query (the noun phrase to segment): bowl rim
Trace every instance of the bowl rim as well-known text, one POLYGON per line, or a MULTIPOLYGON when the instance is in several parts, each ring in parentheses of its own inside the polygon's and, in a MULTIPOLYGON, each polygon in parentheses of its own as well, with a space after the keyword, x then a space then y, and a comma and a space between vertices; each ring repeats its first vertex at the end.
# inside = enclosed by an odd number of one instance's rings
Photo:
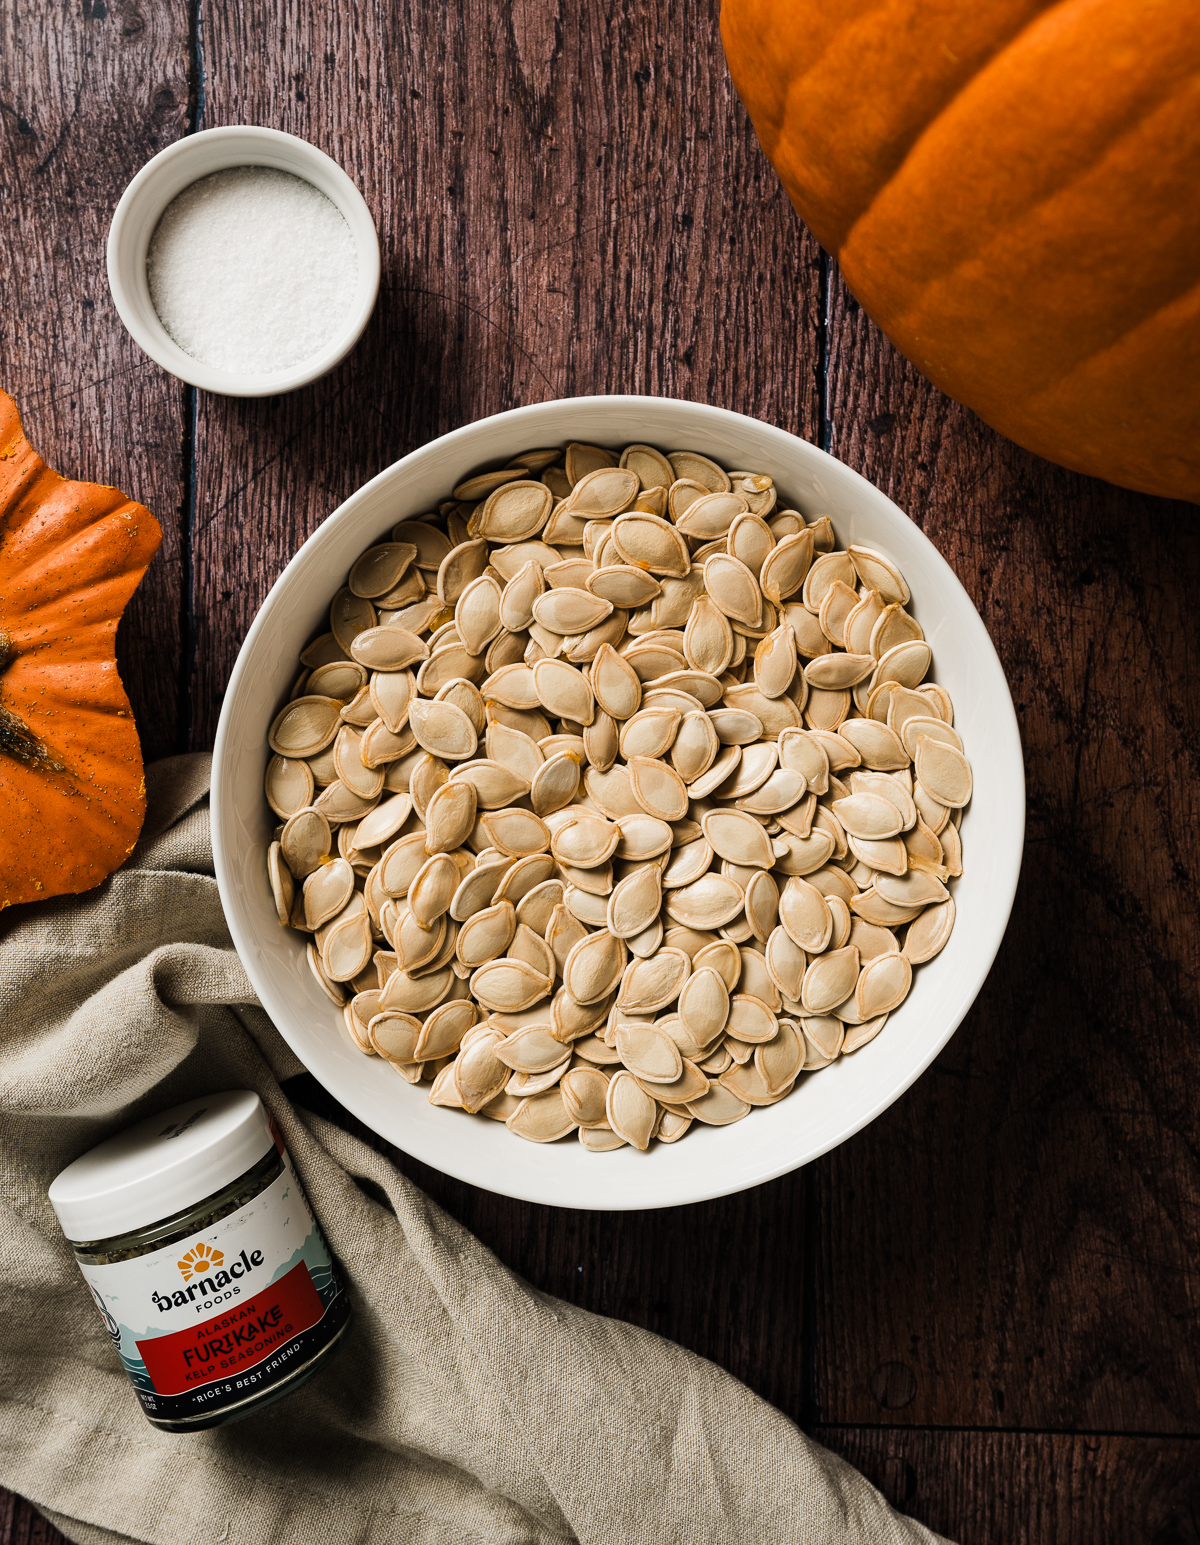
POLYGON ((375 307, 380 283, 381 261, 378 235, 370 210, 356 185, 336 161, 308 141, 280 130, 256 125, 228 125, 198 131, 175 141, 144 164, 123 191, 112 216, 106 246, 107 277, 112 298, 124 326, 144 353, 179 380, 216 394, 237 397, 257 397, 290 393, 326 375, 357 344, 375 307), (145 260, 152 235, 167 206, 188 187, 212 173, 240 166, 263 166, 291 173, 319 189, 338 207, 350 229, 359 261, 354 300, 345 326, 321 351, 287 370, 258 375, 208 365, 185 352, 166 331, 150 300, 145 260))
MULTIPOLYGON (((438 436, 390 464, 341 502, 296 551, 265 597, 241 647, 226 689, 214 745, 210 801, 213 857, 219 891, 233 942, 267 1015, 307 1070, 309 1065, 285 1026, 287 1014, 273 1009, 274 992, 257 969, 252 933, 243 933, 233 900, 235 883, 226 852, 224 776, 233 706, 258 638, 271 626, 273 612, 301 555, 319 550, 359 507, 370 502, 377 487, 439 450, 468 445, 480 428, 511 422, 525 429, 537 425, 540 417, 566 410, 581 416, 599 402, 635 411, 664 403, 698 411, 732 427, 746 424, 800 444, 868 490, 910 525, 942 583, 958 591, 972 609, 994 664, 999 691, 991 711, 1004 721, 1004 743, 1010 750, 1007 823, 1014 838, 1001 855, 989 913, 989 941, 977 954, 958 1010, 949 1016, 943 1032, 888 1090, 856 1112, 841 1134, 796 1156, 790 1153, 754 1168, 754 1172, 671 1196, 562 1199, 553 1186, 496 1176, 496 1183, 481 1177, 476 1166, 449 1161, 444 1153, 431 1158, 418 1143, 408 1146, 391 1133, 378 1133, 387 1141, 456 1179, 515 1199, 576 1210, 636 1211, 708 1201, 761 1185, 804 1166, 850 1139, 890 1107, 922 1076, 951 1039, 977 999, 1003 941, 1015 899, 1023 859, 1026 803, 1023 757, 1019 727, 1003 667, 971 597, 936 546, 899 506, 866 478, 813 443, 764 420, 689 399, 627 394, 597 394, 588 396, 549 399, 478 419, 438 436)), ((335 1099, 373 1131, 379 1132, 372 1113, 358 1105, 353 1090, 329 1089, 335 1099)))

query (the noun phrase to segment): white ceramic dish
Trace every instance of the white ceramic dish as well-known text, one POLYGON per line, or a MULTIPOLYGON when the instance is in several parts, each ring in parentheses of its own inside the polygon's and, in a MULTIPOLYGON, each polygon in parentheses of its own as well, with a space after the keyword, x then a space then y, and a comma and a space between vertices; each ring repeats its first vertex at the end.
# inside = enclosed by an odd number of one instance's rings
POLYGON ((753 1186, 803 1165, 856 1133, 902 1094, 943 1048, 974 1001, 1002 940, 1018 880, 1024 831, 1024 778, 1018 727, 1001 665, 969 596, 935 548, 885 495, 824 452, 770 425, 713 407, 675 400, 617 396, 549 402, 508 412, 458 429, 395 463, 349 498, 302 547, 268 595, 241 650, 224 700, 213 764, 212 815, 216 872, 232 936, 263 1005, 301 1060, 338 1100, 376 1132, 425 1163, 483 1188, 540 1203, 594 1209, 637 1209, 691 1203, 753 1186), (564 443, 573 438, 616 447, 635 441, 704 451, 726 466, 768 471, 804 513, 831 515, 840 546, 855 540, 882 549, 898 563, 913 590, 913 609, 934 649, 935 678, 948 687, 974 775, 974 798, 962 821, 965 873, 954 885, 957 925, 942 955, 916 972, 912 994, 875 1040, 859 1052, 800 1080, 790 1097, 727 1128, 694 1127, 680 1144, 591 1155, 575 1139, 544 1146, 521 1141, 497 1123, 430 1106, 424 1089, 353 1048, 333 1007, 310 975, 300 937, 278 925, 266 878, 265 853, 275 821, 262 796, 267 728, 291 685, 300 648, 324 627, 329 601, 355 557, 397 521, 431 508, 470 472, 507 461, 522 449, 564 443))
POLYGON ((359 191, 341 167, 313 145, 280 131, 255 126, 232 126, 206 130, 177 141, 148 162, 125 189, 112 219, 107 246, 107 269, 111 293, 124 325, 144 352, 176 378, 221 395, 252 397, 291 392, 329 372, 356 344, 374 308, 380 280, 380 249, 372 217, 359 191), (258 376, 206 365, 182 350, 163 327, 150 296, 145 265, 150 242, 164 210, 187 186, 215 172, 248 165, 264 166, 290 173, 312 184, 339 208, 350 229, 358 255, 357 286, 345 327, 317 354, 285 370, 258 376))

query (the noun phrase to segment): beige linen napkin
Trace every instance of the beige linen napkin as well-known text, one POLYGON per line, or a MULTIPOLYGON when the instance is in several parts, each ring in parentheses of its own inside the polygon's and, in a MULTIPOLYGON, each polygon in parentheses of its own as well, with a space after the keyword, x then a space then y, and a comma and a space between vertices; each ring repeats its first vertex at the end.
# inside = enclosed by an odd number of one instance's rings
POLYGON ((147 769, 151 808, 141 843, 126 866, 94 893, 14 910, 0 921, 0 1483, 34 1500, 73 1541, 251 1545, 359 1542, 622 1545, 724 1542, 903 1545, 937 1538, 899 1515, 853 1469, 806 1438, 792 1423, 714 1365, 644 1331, 587 1313, 530 1289, 378 1154, 332 1125, 294 1110, 277 1083, 301 1067, 259 1007, 226 930, 212 869, 207 812, 208 758, 176 757, 147 769), (351 1332, 331 1364, 295 1396, 236 1425, 199 1434, 169 1435, 146 1424, 47 1203, 46 1186, 61 1167, 107 1134, 181 1099, 229 1087, 254 1087, 275 1115, 349 1284, 355 1312, 351 1332))

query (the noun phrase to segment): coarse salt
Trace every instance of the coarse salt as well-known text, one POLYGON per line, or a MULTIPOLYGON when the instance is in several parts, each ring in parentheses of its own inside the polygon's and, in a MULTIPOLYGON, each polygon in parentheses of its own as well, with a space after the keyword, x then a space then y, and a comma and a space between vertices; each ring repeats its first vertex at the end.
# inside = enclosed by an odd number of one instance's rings
POLYGON ((357 287, 358 261, 354 238, 342 213, 330 199, 302 178, 260 165, 225 169, 200 179, 180 193, 164 211, 148 248, 147 275, 152 302, 167 332, 187 354, 204 364, 244 374, 269 375, 287 370, 317 355, 347 324, 357 287))

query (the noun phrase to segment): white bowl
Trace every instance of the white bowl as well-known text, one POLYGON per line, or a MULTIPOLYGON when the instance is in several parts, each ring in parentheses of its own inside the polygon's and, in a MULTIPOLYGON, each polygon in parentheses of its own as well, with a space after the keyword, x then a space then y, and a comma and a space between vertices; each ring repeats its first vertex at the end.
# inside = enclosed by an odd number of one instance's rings
POLYGON ((1000 663, 971 600, 937 550, 885 495, 826 453, 774 427, 715 407, 666 399, 614 396, 548 402, 497 415, 447 434, 394 464, 350 497, 307 541, 271 590, 242 648, 225 697, 213 758, 212 819, 216 874, 233 939, 264 1007, 301 1060, 340 1102, 382 1137, 426 1163, 480 1187, 538 1203, 592 1209, 648 1208, 696 1202, 756 1185, 802 1165, 847 1139, 895 1101, 942 1050, 977 995, 1004 935, 1018 877, 1024 828, 1024 779, 1018 727, 1000 663), (263 799, 267 728, 291 686, 300 649, 326 624, 328 604, 355 557, 399 520, 430 509, 470 472, 506 461, 523 449, 564 443, 573 438, 615 447, 634 441, 702 451, 726 466, 768 471, 791 502, 809 515, 830 514, 840 544, 855 541, 882 549, 896 561, 911 585, 914 611, 933 647, 935 678, 949 689, 974 775, 974 798, 962 821, 965 873, 954 885, 957 925, 941 956, 917 970, 911 994, 873 1043, 800 1081, 790 1097, 727 1128, 694 1127, 678 1145, 591 1155, 576 1140, 543 1146, 521 1141, 497 1123, 429 1105, 426 1088, 412 1087, 386 1065, 353 1049, 335 1010, 309 973, 302 940, 278 924, 266 877, 265 854, 275 820, 263 799))
POLYGON ((221 395, 251 397, 290 392, 313 381, 330 371, 357 342, 374 308, 380 280, 379 243, 370 211, 354 183, 334 161, 308 142, 277 130, 251 126, 232 126, 206 130, 177 141, 149 161, 126 187, 113 216, 107 244, 108 279, 115 305, 126 328, 144 352, 176 378, 221 395), (317 354, 284 370, 258 375, 206 365, 185 352, 164 328, 150 297, 146 268, 149 245, 164 210, 189 185, 217 171, 253 164, 288 172, 312 184, 338 207, 350 229, 359 260, 356 291, 344 328, 317 354))

